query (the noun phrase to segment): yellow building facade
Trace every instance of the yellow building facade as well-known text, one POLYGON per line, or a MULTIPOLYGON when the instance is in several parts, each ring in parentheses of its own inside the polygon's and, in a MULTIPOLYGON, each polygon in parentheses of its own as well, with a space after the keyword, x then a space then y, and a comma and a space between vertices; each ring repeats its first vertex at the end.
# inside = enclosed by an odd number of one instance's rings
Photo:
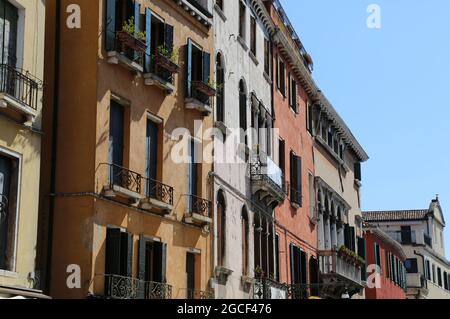
POLYGON ((0 0, 0 30, 2 34, 0 44, 0 189, 0 298, 21 297, 42 297, 39 281, 40 277, 36 261, 36 243, 38 224, 38 211, 41 152, 41 140, 42 84, 44 65, 44 37, 45 7, 42 1, 13 0, 15 1, 0 0))
POLYGON ((139 299, 166 298, 208 298, 211 294, 211 195, 208 180, 212 165, 201 161, 201 152, 206 146, 201 144, 201 136, 212 126, 211 111, 215 90, 209 79, 214 67, 209 55, 213 53, 213 37, 209 4, 200 1, 62 0, 46 2, 47 18, 46 61, 56 61, 45 66, 45 78, 49 82, 45 88, 44 137, 42 174, 51 178, 42 179, 40 247, 42 251, 41 267, 46 270, 46 290, 54 298, 135 298, 139 299), (179 147, 188 153, 183 160, 174 155, 179 147))

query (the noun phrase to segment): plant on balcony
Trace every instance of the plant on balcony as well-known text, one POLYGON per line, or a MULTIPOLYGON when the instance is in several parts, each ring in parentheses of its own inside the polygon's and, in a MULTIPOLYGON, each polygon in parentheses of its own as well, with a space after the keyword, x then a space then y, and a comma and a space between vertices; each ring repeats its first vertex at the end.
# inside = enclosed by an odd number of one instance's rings
POLYGON ((145 52, 146 46, 146 32, 138 31, 137 33, 134 21, 134 16, 123 22, 122 30, 117 33, 117 38, 124 44, 130 48, 138 51, 145 52))
POLYGON ((255 277, 255 278, 259 279, 263 278, 265 274, 263 269, 262 268, 258 266, 259 267, 256 267, 254 271, 255 277))
POLYGON ((157 65, 163 68, 167 71, 173 74, 178 73, 180 69, 179 62, 179 50, 175 49, 171 52, 167 49, 165 45, 162 45, 158 46, 157 51, 155 58, 156 62, 157 65))
POLYGON ((215 82, 210 80, 211 81, 206 82, 202 81, 193 81, 193 86, 196 90, 209 97, 212 97, 216 95, 217 91, 221 85, 217 85, 215 82))
POLYGON ((361 267, 366 264, 365 263, 366 261, 355 252, 351 250, 344 246, 341 246, 338 252, 338 255, 344 259, 349 263, 351 263, 357 266, 361 267))

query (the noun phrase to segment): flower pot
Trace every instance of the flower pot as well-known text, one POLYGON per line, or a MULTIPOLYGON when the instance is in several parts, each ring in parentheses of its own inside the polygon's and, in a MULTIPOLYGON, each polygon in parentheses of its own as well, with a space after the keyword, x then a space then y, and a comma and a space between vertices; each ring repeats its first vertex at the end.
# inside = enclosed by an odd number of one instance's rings
POLYGON ((216 94, 216 90, 206 83, 205 83, 202 81, 193 81, 192 84, 194 89, 200 92, 209 97, 215 96, 216 94))
POLYGON ((157 53, 155 57, 155 61, 158 66, 169 72, 173 74, 178 73, 180 70, 180 66, 173 62, 167 57, 159 53, 157 53))
POLYGON ((123 46, 125 46, 129 48, 138 52, 145 53, 147 46, 144 42, 138 39, 134 36, 124 31, 120 31, 118 32, 117 33, 117 38, 123 46))

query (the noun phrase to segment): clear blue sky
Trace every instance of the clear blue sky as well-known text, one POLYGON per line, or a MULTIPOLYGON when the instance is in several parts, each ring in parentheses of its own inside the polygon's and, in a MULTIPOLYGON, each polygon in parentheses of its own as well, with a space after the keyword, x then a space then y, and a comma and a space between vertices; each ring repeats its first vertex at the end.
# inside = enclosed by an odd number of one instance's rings
POLYGON ((374 0, 370 1, 362 0, 281 0, 284 8, 306 48, 313 58, 315 64, 314 77, 318 84, 350 127, 371 158, 363 167, 363 210, 372 210, 426 208, 435 195, 439 194, 447 223, 446 238, 447 258, 450 259, 450 56, 450 0, 374 0), (366 22, 369 15, 366 11, 369 4, 378 4, 381 9, 381 29, 368 29, 366 22))

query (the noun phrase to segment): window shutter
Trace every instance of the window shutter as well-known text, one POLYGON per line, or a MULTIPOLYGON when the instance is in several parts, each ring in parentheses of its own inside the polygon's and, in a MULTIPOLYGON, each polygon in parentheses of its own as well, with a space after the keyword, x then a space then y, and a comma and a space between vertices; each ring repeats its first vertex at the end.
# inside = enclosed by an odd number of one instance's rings
POLYGON ((155 254, 154 267, 155 271, 154 274, 154 278, 155 282, 162 283, 164 282, 165 278, 165 269, 164 265, 165 261, 164 253, 164 244, 160 242, 154 242, 154 248, 155 254))
POLYGON ((361 167, 361 163, 360 162, 356 162, 354 165, 354 171, 355 179, 359 181, 362 181, 361 167))
POLYGON ((366 255, 365 240, 364 238, 358 237, 358 255, 362 258, 366 259, 366 255))
POLYGON ((105 275, 120 275, 121 246, 121 230, 117 228, 107 228, 106 242, 105 275))
POLYGON ((297 102, 297 84, 295 80, 291 79, 292 83, 291 85, 292 87, 292 105, 295 112, 298 113, 297 102))
POLYGON ((296 283, 295 272, 295 248, 292 243, 291 245, 290 243, 290 255, 291 273, 291 284, 295 284, 296 283))
POLYGON ((167 249, 168 245, 165 243, 163 243, 162 245, 162 249, 161 272, 161 282, 163 283, 167 283, 167 277, 166 273, 167 267, 167 249))
POLYGON ((291 194, 291 201, 294 202, 295 202, 295 192, 292 190, 295 190, 296 184, 296 173, 295 175, 296 167, 296 161, 295 161, 293 152, 291 152, 290 155, 290 180, 291 186, 290 184, 291 194))
POLYGON ((355 236, 355 227, 350 227, 350 237, 351 235, 350 240, 351 247, 350 249, 355 252, 356 250, 355 239, 356 241, 355 236))
POLYGON ((187 50, 187 66, 186 73, 187 71, 186 78, 186 93, 187 97, 192 97, 192 78, 193 74, 192 70, 193 64, 193 54, 192 50, 193 48, 193 44, 191 39, 188 39, 187 50))
POLYGON ((296 157, 296 163, 297 161, 296 168, 296 178, 297 198, 297 202, 301 207, 302 205, 302 161, 301 157, 296 157))
POLYGON ((147 44, 146 50, 145 65, 145 69, 147 73, 151 72, 152 57, 151 54, 151 29, 152 11, 148 8, 146 8, 146 14, 145 12, 146 22, 146 46, 147 44))
POLYGON ((164 30, 165 36, 164 34, 165 40, 164 38, 165 43, 165 47, 169 53, 171 55, 173 52, 173 44, 174 28, 172 25, 166 24, 165 25, 165 32, 164 30))
MULTIPOLYGON (((135 1, 134 6, 134 15, 135 33, 136 38, 138 34, 141 30, 141 13, 140 15, 141 4, 137 1, 135 1)), ((140 60, 140 56, 139 52, 135 51, 134 56, 136 61, 138 61, 140 60)), ((138 62, 141 63, 142 63, 142 61, 138 62)))
POLYGON ((289 100, 289 104, 292 108, 293 106, 293 98, 292 100, 293 94, 292 96, 293 92, 291 77, 291 75, 289 72, 288 79, 288 84, 289 100))
POLYGON ((202 67, 203 72, 203 76, 202 78, 204 83, 208 83, 210 79, 210 63, 211 57, 210 59, 210 54, 206 52, 204 52, 202 53, 203 69, 202 67))
POLYGON ((307 255, 304 251, 300 251, 300 259, 301 271, 300 275, 301 279, 301 284, 307 284, 307 255))
POLYGON ((106 37, 105 35, 106 43, 106 49, 107 51, 111 51, 115 50, 116 22, 116 0, 107 0, 106 3, 106 37))
POLYGON ((147 240, 146 240, 144 235, 140 235, 139 242, 138 263, 138 278, 141 282, 139 286, 138 294, 138 298, 140 299, 144 299, 145 297, 145 286, 143 283, 146 279, 146 252, 147 240))
POLYGON ((345 224, 344 227, 344 243, 346 248, 351 249, 351 244, 350 240, 351 236, 350 231, 350 226, 347 224, 345 224))
POLYGON ((121 233, 121 273, 120 275, 127 277, 132 277, 132 265, 133 249, 133 245, 132 234, 126 233, 121 233))

